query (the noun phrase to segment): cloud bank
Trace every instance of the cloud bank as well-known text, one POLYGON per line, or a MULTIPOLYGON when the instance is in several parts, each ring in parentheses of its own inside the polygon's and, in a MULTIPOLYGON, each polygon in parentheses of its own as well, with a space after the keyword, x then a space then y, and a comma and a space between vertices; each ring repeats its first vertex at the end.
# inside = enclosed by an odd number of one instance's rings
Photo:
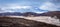
POLYGON ((60 11, 58 8, 60 8, 60 7, 54 4, 55 3, 48 2, 44 2, 46 3, 42 3, 44 4, 39 7, 39 8, 43 10, 54 11, 60 11))
POLYGON ((0 0, 1 1, 0 4, 0 13, 3 12, 32 12, 41 13, 49 11, 60 11, 60 4, 59 0, 0 0), (42 10, 43 10, 43 11, 42 12, 42 10))

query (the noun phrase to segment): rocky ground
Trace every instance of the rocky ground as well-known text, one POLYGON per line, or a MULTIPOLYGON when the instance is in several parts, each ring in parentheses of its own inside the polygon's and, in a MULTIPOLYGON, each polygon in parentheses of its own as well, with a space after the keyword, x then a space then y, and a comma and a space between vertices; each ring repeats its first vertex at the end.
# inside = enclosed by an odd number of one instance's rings
POLYGON ((40 22, 42 22, 55 25, 60 26, 60 19, 59 19, 55 16, 56 17, 46 16, 34 16, 36 17, 32 16, 26 16, 28 17, 20 16, 7 16, 9 17, 13 18, 11 17, 19 18, 23 18, 28 20, 32 20, 40 22))
POLYGON ((60 26, 58 26, 54 25, 41 22, 34 21, 32 20, 28 20, 23 18, 19 18, 9 17, 0 17, 0 27, 60 27, 60 26))

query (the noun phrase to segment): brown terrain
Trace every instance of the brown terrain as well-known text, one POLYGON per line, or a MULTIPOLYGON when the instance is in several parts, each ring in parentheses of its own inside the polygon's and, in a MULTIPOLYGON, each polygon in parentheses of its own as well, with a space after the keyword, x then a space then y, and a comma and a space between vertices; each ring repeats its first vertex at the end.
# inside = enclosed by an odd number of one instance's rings
POLYGON ((0 17, 0 27, 60 27, 60 26, 58 26, 54 25, 41 22, 33 21, 34 20, 29 20, 21 18, 17 18, 11 17, 0 17))
POLYGON ((50 16, 52 17, 57 16, 60 20, 60 11, 51 11, 49 12, 44 13, 41 15, 46 16, 50 16))
MULTIPOLYGON (((0 27, 60 27, 60 26, 56 26, 56 25, 49 24, 42 22, 35 21, 22 18, 17 17, 19 18, 16 17, 0 17, 0 27)), ((35 15, 40 16, 51 16, 52 17, 57 16, 59 20, 60 18, 60 11, 51 11, 53 12, 42 13, 44 14, 39 14, 33 13, 33 14, 29 12, 28 13, 24 13, 23 16, 27 16, 25 17, 30 16, 32 15, 36 17, 35 15)))

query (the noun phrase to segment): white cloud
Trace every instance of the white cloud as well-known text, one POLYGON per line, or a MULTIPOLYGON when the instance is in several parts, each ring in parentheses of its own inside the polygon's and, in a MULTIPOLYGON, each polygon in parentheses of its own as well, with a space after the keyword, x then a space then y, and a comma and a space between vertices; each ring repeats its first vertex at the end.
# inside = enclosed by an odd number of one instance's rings
POLYGON ((45 12, 34 12, 40 14, 45 12))
POLYGON ((58 10, 57 6, 53 3, 49 2, 45 2, 44 4, 39 7, 39 8, 43 10, 54 11, 58 11, 58 10))
POLYGON ((33 7, 31 6, 24 6, 16 4, 7 4, 3 6, 2 5, 1 10, 2 10, 4 11, 0 11, 0 13, 5 12, 16 12, 17 10, 24 9, 31 9, 33 7))
POLYGON ((30 9, 32 7, 30 6, 11 6, 9 7, 2 7, 2 9, 5 9, 3 10, 8 9, 30 9))
MULTIPOLYGON (((16 12, 17 10, 24 9, 29 9, 31 7, 27 6, 23 6, 19 7, 21 6, 18 6, 14 7, 7 7, 9 8, 5 7, 0 10, 3 10, 3 12, 16 12)), ((2 13, 2 12, 1 11, 1 13, 2 13)))
POLYGON ((3 10, 1 11, 0 12, 1 13, 10 12, 14 12, 16 11, 7 10, 3 10))
POLYGON ((32 7, 30 6, 22 6, 18 4, 7 4, 1 8, 4 10, 7 9, 28 9, 32 7))

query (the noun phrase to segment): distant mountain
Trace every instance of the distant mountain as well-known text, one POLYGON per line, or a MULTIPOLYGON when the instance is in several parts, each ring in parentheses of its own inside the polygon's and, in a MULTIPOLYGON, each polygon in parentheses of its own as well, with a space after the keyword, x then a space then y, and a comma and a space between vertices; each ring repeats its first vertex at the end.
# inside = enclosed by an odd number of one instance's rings
POLYGON ((48 12, 40 14, 40 15, 45 16, 52 16, 50 17, 58 16, 56 17, 60 18, 60 11, 51 11, 49 12, 48 12))
POLYGON ((33 12, 24 12, 26 13, 14 12, 12 14, 12 12, 0 13, 0 16, 9 16, 9 15, 13 16, 11 15, 16 16, 32 16, 30 15, 37 16, 59 16, 60 18, 60 11, 49 11, 51 12, 47 12, 40 14, 33 12))
POLYGON ((10 16, 14 15, 17 16, 21 16, 23 14, 18 12, 12 12, 14 13, 10 12, 5 12, 7 13, 0 13, 0 16, 7 16, 12 15, 10 16))
POLYGON ((7 12, 5 13, 0 13, 0 16, 25 16, 34 15, 35 16, 39 14, 32 12, 30 12, 21 13, 19 12, 7 12))
POLYGON ((30 12, 27 12, 23 13, 23 16, 29 16, 33 15, 34 16, 38 16, 39 14, 38 13, 30 12))
POLYGON ((60 11, 49 11, 51 12, 42 13, 42 15, 47 16, 51 16, 60 15, 60 11))

